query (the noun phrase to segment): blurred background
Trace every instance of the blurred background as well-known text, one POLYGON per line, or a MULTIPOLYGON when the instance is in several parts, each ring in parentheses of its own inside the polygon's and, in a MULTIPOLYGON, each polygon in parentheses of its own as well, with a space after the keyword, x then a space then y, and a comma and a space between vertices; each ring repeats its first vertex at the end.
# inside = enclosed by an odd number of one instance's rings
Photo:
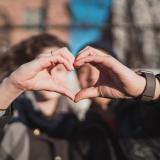
POLYGON ((160 0, 33 0, 0 0, 0 51, 2 55, 10 46, 19 42, 31 36, 44 32, 50 33, 55 35, 69 43, 70 49, 75 56, 79 50, 79 49, 92 42, 103 42, 103 45, 107 44, 114 50, 120 60, 130 67, 137 68, 152 68, 157 69, 160 65, 160 8, 160 0))
MULTIPOLYGON (((0 81, 13 70, 21 64, 34 58, 42 52, 49 53, 43 49, 53 50, 61 47, 65 44, 61 40, 67 42, 69 49, 75 57, 82 48, 88 45, 109 53, 116 57, 126 65, 134 69, 143 68, 151 70, 160 73, 160 0, 0 0, 0 81)), ((53 94, 29 92, 24 95, 14 110, 13 117, 13 121, 9 125, 2 142, 5 147, 0 144, 0 159, 4 155, 9 159, 11 158, 7 155, 16 156, 15 160, 25 160, 25 155, 38 159, 52 159, 59 160, 80 159, 79 154, 82 159, 98 159, 102 160, 110 159, 155 160, 160 159, 160 137, 159 139, 160 131, 159 126, 160 118, 159 103, 142 103, 138 101, 126 101, 122 102, 115 100, 100 98, 85 100, 75 104, 61 95, 53 94), (16 127, 17 121, 22 125, 16 127), (30 100, 32 105, 25 100, 30 100), (120 137, 124 137, 124 142, 120 137), (64 139, 68 141, 60 141, 64 139), (25 152, 28 148, 28 153, 25 152), (71 158, 67 157, 74 156, 71 158)), ((97 75, 97 70, 92 66, 87 65, 82 67, 76 72, 72 72, 70 75, 62 72, 66 71, 62 66, 53 73, 62 80, 76 93, 82 88, 93 85, 94 80, 97 75)), ((0 137, 0 143, 2 138, 0 137)))

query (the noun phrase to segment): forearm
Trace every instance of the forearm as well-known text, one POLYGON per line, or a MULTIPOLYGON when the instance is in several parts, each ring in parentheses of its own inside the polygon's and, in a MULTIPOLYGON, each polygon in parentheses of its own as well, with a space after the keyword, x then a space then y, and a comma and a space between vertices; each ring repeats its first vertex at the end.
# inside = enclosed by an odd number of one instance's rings
POLYGON ((14 86, 14 85, 9 78, 5 78, 1 84, 0 85, 0 109, 1 111, 7 109, 12 102, 20 95, 24 92, 20 89, 14 86))

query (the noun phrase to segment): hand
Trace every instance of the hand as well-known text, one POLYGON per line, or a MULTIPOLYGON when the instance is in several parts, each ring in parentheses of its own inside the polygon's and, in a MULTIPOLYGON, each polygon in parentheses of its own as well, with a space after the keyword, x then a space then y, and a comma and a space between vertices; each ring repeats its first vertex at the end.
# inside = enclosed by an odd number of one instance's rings
POLYGON ((36 59, 30 62, 25 64, 20 67, 14 72, 13 72, 9 78, 10 82, 17 88, 23 91, 28 90, 44 90, 53 92, 57 92, 64 95, 69 97, 70 99, 74 100, 74 94, 67 88, 61 84, 60 83, 54 76, 55 75, 51 75, 50 70, 58 64, 63 64, 67 71, 69 71, 73 70, 73 65, 74 59, 66 48, 63 48, 53 52, 53 57, 52 54, 42 54, 36 59))
POLYGON ((78 54, 74 63, 75 68, 81 67, 82 66, 87 63, 89 63, 92 65, 96 66, 99 71, 99 75, 96 82, 91 87, 83 89, 78 93, 77 94, 75 98, 75 102, 79 102, 78 101, 83 99, 96 97, 117 98, 123 98, 136 97, 140 95, 143 91, 146 83, 146 80, 142 77, 138 75, 133 71, 122 64, 114 58, 109 55, 91 47, 87 47, 84 49, 78 54))

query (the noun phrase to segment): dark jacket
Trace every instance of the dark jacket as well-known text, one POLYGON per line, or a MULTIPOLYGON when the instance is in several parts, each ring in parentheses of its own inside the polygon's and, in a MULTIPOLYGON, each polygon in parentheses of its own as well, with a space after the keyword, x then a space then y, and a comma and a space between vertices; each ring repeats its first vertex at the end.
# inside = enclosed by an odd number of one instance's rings
MULTIPOLYGON (((17 145, 22 147, 13 147, 16 148, 8 157, 18 154, 22 154, 19 156, 24 156, 27 149, 23 147, 28 146, 23 144, 27 141, 29 141, 28 150, 29 160, 36 159, 43 160, 41 159, 49 160, 57 157, 66 160, 129 160, 156 160, 160 159, 159 148, 160 150, 160 143, 159 139, 160 131, 159 127, 160 117, 160 106, 158 102, 143 103, 136 101, 114 101, 110 103, 109 107, 111 107, 116 116, 117 126, 117 132, 114 132, 111 128, 102 118, 93 106, 88 110, 86 117, 83 121, 79 121, 73 113, 63 114, 59 114, 51 120, 46 120, 40 112, 34 111, 32 102, 28 99, 22 98, 15 103, 19 113, 21 113, 21 117, 16 117, 10 122, 9 126, 14 128, 11 131, 17 134, 21 132, 13 126, 16 124, 22 124, 17 127, 23 126, 23 132, 21 139, 17 145)), ((11 158, 15 160, 19 160, 16 156, 11 158)), ((4 142, 5 138, 1 141, 4 142)))
MULTIPOLYGON (((14 111, 13 118, 9 122, 9 124, 5 127, 4 131, 5 133, 1 141, 0 150, 0 154, 1 160, 7 160, 8 157, 14 160, 32 160, 36 159, 43 160, 50 160, 58 157, 68 160, 69 156, 68 157, 69 140, 72 130, 74 130, 74 124, 77 120, 76 116, 70 113, 66 114, 67 113, 62 113, 58 114, 52 119, 46 119, 41 112, 37 110, 34 106, 34 101, 24 95, 17 99, 12 105, 14 111)), ((68 103, 65 98, 61 98, 59 102, 60 102, 61 108, 63 107, 67 108, 68 103), (62 105, 63 102, 63 106, 62 105)))
POLYGON ((6 111, 2 111, 0 115, 0 130, 2 130, 6 123, 11 119, 12 115, 12 107, 9 107, 6 111))

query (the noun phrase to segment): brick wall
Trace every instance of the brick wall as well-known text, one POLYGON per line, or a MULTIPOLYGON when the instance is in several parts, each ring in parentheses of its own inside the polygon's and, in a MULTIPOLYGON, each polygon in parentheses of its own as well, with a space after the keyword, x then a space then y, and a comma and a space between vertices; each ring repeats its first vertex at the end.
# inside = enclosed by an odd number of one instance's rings
MULTIPOLYGON (((66 7, 67 3, 67 0, 15 0, 0 0, 0 26, 4 26, 7 18, 7 22, 12 26, 16 26, 11 30, 7 30, 7 32, 1 28, 0 32, 0 36, 1 40, 5 39, 5 38, 13 44, 14 44, 32 35, 34 35, 39 33, 43 30, 41 30, 37 28, 32 28, 24 27, 26 28, 22 28, 20 27, 30 23, 34 25, 41 23, 41 21, 39 21, 39 14, 41 14, 42 9, 44 5, 42 5, 48 1, 47 10, 47 14, 46 23, 49 25, 68 25, 70 22, 70 18, 66 7)), ((66 41, 68 41, 68 29, 60 28, 49 28, 47 31, 56 35, 62 39, 66 41)))

